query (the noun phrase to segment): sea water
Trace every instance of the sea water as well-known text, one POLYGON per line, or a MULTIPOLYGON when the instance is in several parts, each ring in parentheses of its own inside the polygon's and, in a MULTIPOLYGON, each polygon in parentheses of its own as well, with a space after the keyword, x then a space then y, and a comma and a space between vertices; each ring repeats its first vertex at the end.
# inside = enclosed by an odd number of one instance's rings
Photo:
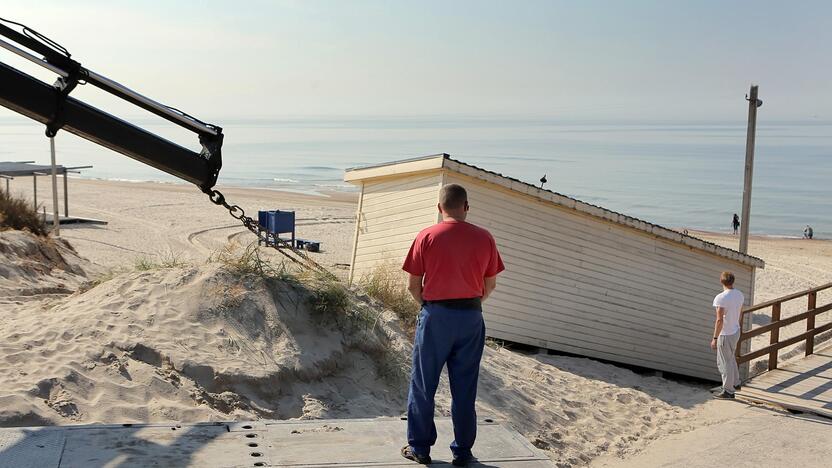
MULTIPOLYGON (((225 141, 219 185, 257 187, 313 193, 356 189, 343 182, 344 169, 446 152, 453 158, 539 186, 541 177, 546 174, 545 188, 651 222, 681 229, 729 230, 733 213, 741 212, 746 138, 746 122, 580 122, 541 118, 421 117, 379 117, 373 118, 215 119, 224 129, 225 141)), ((751 233, 800 236, 806 224, 813 226, 816 237, 832 237, 832 122, 809 121, 805 122, 762 122, 758 125, 754 175, 751 233)), ((81 173, 86 178, 177 182, 175 178, 62 131, 57 140, 58 162, 66 166, 94 165, 81 173)), ((0 160, 33 160, 41 164, 49 161, 48 144, 40 124, 9 114, 0 116, 0 160)), ((139 121, 140 126, 197 150, 196 137, 171 131, 167 122, 139 121)))

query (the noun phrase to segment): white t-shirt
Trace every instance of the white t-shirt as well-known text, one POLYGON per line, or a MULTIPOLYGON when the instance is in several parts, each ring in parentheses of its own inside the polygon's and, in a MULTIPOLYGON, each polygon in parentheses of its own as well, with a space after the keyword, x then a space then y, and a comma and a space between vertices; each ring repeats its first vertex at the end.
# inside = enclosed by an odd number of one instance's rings
POLYGON ((721 335, 732 335, 740 331, 739 319, 744 302, 744 296, 738 289, 729 289, 715 296, 713 303, 713 307, 723 307, 725 311, 724 320, 721 335))

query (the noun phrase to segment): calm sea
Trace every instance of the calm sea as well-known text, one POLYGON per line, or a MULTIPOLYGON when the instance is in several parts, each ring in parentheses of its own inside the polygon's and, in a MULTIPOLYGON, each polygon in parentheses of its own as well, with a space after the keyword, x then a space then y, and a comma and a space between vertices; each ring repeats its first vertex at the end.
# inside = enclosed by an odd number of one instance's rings
MULTIPOLYGON (((216 120, 225 130, 224 163, 219 184, 310 192, 354 189, 342 181, 344 168, 445 152, 462 161, 535 184, 545 174, 548 180, 546 188, 598 205, 670 227, 728 231, 732 214, 741 210, 745 144, 745 122, 705 123, 656 123, 574 122, 540 119, 390 118, 242 120, 216 120)), ((817 237, 832 238, 832 122, 761 122, 758 127, 751 225, 752 233, 799 236, 807 223, 813 226, 817 237)), ((95 166, 81 175, 87 178, 174 181, 173 177, 63 132, 57 140, 59 164, 95 166)), ((0 117, 0 160, 34 160, 42 164, 49 161, 48 144, 41 125, 7 113, 0 117)), ((166 125, 144 121, 144 128, 167 136, 188 147, 195 148, 195 139, 183 134, 170 134, 166 125)))

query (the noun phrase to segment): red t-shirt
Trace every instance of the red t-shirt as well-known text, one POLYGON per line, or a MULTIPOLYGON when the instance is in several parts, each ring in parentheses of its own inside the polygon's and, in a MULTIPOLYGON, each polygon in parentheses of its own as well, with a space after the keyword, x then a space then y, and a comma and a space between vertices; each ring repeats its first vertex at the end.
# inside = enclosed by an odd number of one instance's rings
POLYGON ((484 289, 484 277, 493 277, 505 269, 493 238, 487 230, 463 221, 444 221, 420 231, 416 237, 404 262, 403 270, 413 275, 419 276, 424 275, 422 297, 426 300, 435 300, 473 298, 482 297, 484 289))

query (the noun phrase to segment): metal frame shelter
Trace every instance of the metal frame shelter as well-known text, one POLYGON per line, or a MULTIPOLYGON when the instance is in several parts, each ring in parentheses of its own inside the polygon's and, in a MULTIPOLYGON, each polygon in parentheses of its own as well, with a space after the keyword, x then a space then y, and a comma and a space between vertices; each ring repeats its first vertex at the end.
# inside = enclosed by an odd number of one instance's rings
MULTIPOLYGON (((33 205, 36 210, 38 206, 37 197, 37 176, 50 176, 52 166, 35 164, 31 161, 7 162, 0 162, 0 179, 5 179, 6 183, 6 192, 9 193, 9 181, 19 177, 26 177, 31 176, 33 179, 33 205)), ((64 216, 69 218, 68 207, 68 190, 67 173, 79 173, 79 169, 85 169, 92 168, 92 166, 82 166, 68 167, 56 165, 56 173, 63 176, 64 210, 64 216)))

